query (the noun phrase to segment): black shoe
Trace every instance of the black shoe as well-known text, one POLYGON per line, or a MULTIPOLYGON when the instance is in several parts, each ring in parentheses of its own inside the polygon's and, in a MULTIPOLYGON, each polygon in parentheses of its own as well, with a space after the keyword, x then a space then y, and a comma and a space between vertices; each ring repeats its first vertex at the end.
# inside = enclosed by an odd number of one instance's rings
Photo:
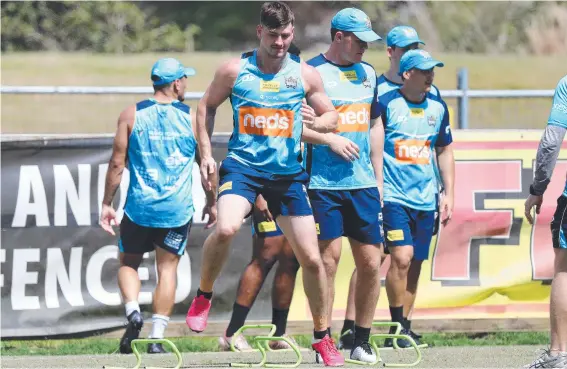
POLYGON ((411 330, 408 332, 410 333, 410 337, 412 337, 418 346, 421 344, 420 341, 422 337, 422 335, 420 335, 411 330))
POLYGON ((164 349, 161 343, 149 343, 148 346, 147 353, 152 354, 162 354, 167 353, 164 349))
POLYGON ((128 323, 125 332, 120 341, 120 353, 124 354, 128 354, 132 353, 131 342, 139 337, 139 334, 143 326, 143 319, 140 312, 135 311, 128 316, 128 323))
MULTIPOLYGON (((402 349, 408 348, 412 347, 409 341, 404 339, 397 339, 397 346, 402 349)), ((418 341, 415 337, 411 336, 411 332, 404 328, 400 331, 399 335, 406 335, 411 337, 415 340, 417 345, 419 345, 418 341)), ((391 338, 387 338, 384 343, 384 347, 389 348, 393 348, 393 339, 391 338)), ((390 334, 396 333, 394 332, 390 331, 390 334)))
POLYGON ((354 346, 354 340, 355 336, 353 331, 349 329, 341 334, 339 341, 337 345, 337 349, 342 350, 352 350, 354 346))

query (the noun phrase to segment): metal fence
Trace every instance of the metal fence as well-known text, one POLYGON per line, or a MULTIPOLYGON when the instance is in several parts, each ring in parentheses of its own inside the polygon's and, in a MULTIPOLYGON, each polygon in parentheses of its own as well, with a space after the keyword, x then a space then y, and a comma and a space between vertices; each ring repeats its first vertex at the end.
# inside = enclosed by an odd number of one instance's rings
MULTIPOLYGON (((460 69, 457 76, 457 90, 441 90, 442 97, 447 100, 451 111, 454 106, 458 110, 454 122, 456 128, 466 129, 473 128, 470 124, 471 108, 476 113, 480 110, 487 110, 488 114, 495 115, 493 107, 487 107, 487 104, 475 106, 475 102, 470 100, 503 99, 512 99, 516 101, 499 107, 499 120, 508 119, 513 121, 526 112, 537 110, 547 113, 551 105, 549 99, 553 97, 554 90, 475 90, 469 89, 469 79, 467 69, 460 69), (529 99, 536 105, 535 99, 540 99, 537 103, 537 107, 525 105, 521 99, 529 99)), ((105 87, 83 86, 0 86, 0 94, 5 95, 147 95, 153 93, 153 89, 149 87, 105 87)), ((184 95, 187 101, 197 101, 203 96, 203 92, 188 92, 184 95)), ((537 128, 533 126, 515 126, 513 123, 504 127, 491 127, 494 128, 537 128)), ((531 119, 538 121, 538 125, 544 124, 543 117, 540 115, 531 119)), ((481 115, 477 119, 487 119, 481 115)))

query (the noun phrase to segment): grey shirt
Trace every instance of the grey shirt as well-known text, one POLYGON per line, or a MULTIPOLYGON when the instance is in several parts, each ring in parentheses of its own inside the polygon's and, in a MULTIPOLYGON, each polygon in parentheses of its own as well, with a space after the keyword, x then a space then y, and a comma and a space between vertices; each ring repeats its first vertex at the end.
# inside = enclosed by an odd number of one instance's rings
POLYGON ((543 195, 550 181, 560 150, 567 129, 561 126, 553 125, 547 125, 539 145, 536 158, 534 182, 533 183, 533 190, 536 195, 543 195))

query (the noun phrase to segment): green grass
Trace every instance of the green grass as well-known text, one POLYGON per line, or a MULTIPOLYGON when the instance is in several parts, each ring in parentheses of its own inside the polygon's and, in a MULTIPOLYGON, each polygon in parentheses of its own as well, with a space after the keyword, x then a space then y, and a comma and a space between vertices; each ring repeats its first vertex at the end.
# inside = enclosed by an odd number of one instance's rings
MULTIPOLYGON (((238 53, 177 53, 112 55, 79 53, 3 53, 1 67, 1 85, 56 85, 79 86, 149 86, 149 71, 155 60, 166 55, 176 57, 197 70, 197 75, 190 79, 188 91, 202 92, 211 80, 217 67, 229 57, 239 56, 238 53)), ((117 117, 123 108, 143 98, 139 95, 105 95, 89 96, 67 95, 2 95, 2 107, 1 111, 2 133, 101 133, 114 132, 117 117)), ((435 84, 442 89, 455 89, 457 82, 457 70, 462 67, 468 68, 471 89, 553 89, 560 78, 567 73, 564 56, 539 57, 518 55, 481 55, 433 53, 436 57, 445 62, 445 67, 436 71, 435 84)), ((470 108, 470 128, 542 128, 545 124, 551 104, 550 98, 538 99, 490 99, 472 100, 470 108)), ((380 74, 389 63, 384 51, 381 47, 368 52, 365 58, 380 74)), ((229 103, 224 103, 217 115, 216 131, 228 131, 233 128, 229 103)), ((456 116, 457 112, 456 99, 446 99, 456 116)), ((307 59, 315 55, 314 51, 307 51, 302 56, 307 59)), ((194 108, 197 102, 188 102, 194 108)))
MULTIPOLYGON (((119 339, 89 338, 85 339, 63 340, 37 340, 15 341, 1 341, 1 355, 63 355, 86 354, 111 354, 117 350, 119 339)), ((496 332, 498 333, 478 334, 450 333, 439 333, 425 334, 423 340, 431 346, 479 346, 502 345, 548 345, 549 334, 541 332, 496 332)), ((181 352, 195 352, 218 351, 217 338, 213 337, 184 337, 184 338, 171 338, 181 352)), ((307 335, 293 336, 301 347, 310 347, 311 336, 307 335)))

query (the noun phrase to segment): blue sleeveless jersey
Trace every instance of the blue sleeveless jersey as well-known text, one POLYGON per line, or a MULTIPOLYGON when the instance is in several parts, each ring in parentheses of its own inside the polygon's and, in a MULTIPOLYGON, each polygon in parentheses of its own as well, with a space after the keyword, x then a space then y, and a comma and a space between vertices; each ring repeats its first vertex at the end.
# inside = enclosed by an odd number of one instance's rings
POLYGON ((299 57, 288 54, 280 71, 276 74, 265 74, 261 72, 256 63, 256 50, 242 54, 239 74, 235 82, 230 99, 232 104, 234 125, 233 133, 228 144, 228 156, 243 164, 262 171, 280 175, 295 174, 302 171, 300 145, 302 130, 301 106, 305 93, 301 75, 301 65, 299 57))
POLYGON ((452 141, 452 137, 449 124, 449 114, 445 103, 440 97, 428 93, 422 103, 413 103, 406 100, 398 88, 383 95, 379 98, 378 107, 385 125, 384 168, 384 201, 396 202, 417 210, 431 211, 436 209, 436 201, 435 196, 438 191, 433 162, 434 148, 449 145, 452 141))
POLYGON ((127 155, 130 174, 130 183, 124 210, 127 216, 135 223, 142 226, 160 228, 170 228, 182 226, 190 221, 194 212, 192 196, 192 172, 197 144, 193 131, 189 107, 181 102, 163 104, 150 99, 139 102, 136 106, 135 123, 130 137, 127 155))
POLYGON ((360 157, 354 161, 347 161, 335 153, 326 145, 306 145, 306 157, 305 166, 310 175, 309 189, 347 190, 373 187, 377 186, 374 170, 370 158, 370 120, 378 117, 377 104, 376 74, 374 68, 366 63, 359 63, 348 66, 340 66, 328 61, 322 54, 306 62, 318 70, 324 83, 325 90, 339 114, 339 127, 335 133, 349 139, 358 145, 360 149, 360 157))
MULTIPOLYGON (((553 99, 552 108, 549 115, 548 120, 548 125, 556 125, 567 129, 567 75, 558 82, 555 90, 553 99)), ((567 183, 566 183, 563 194, 565 196, 567 196, 567 183)))

